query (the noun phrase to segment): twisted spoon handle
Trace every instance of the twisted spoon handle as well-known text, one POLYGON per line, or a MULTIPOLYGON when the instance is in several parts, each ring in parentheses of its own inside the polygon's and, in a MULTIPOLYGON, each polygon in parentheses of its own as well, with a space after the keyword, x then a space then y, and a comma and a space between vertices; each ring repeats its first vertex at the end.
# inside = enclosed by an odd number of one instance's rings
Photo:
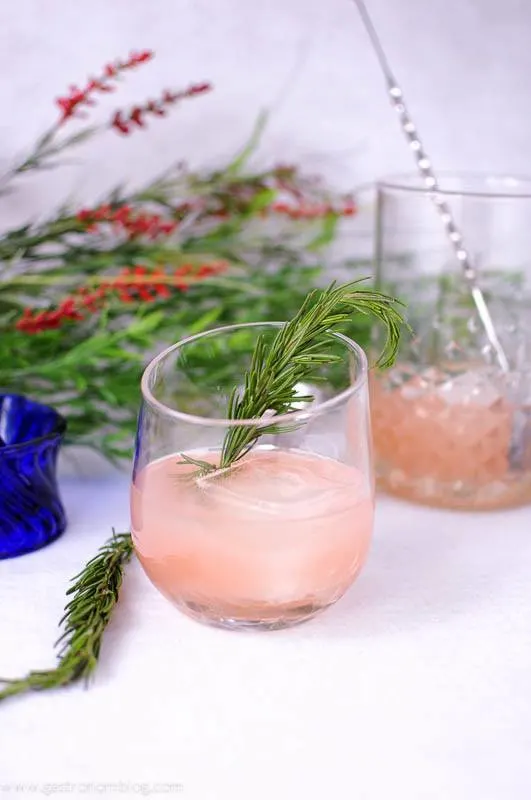
POLYGON ((406 107, 402 90, 395 78, 384 50, 363 0, 353 0, 357 8, 380 65, 386 81, 388 94, 392 105, 397 112, 401 127, 413 153, 415 161, 421 176, 429 192, 429 196, 437 209, 456 257, 461 266, 463 275, 470 289, 471 295, 489 343, 503 372, 508 372, 510 369, 508 360, 499 338, 483 293, 479 285, 478 275, 464 241, 463 236, 456 223, 450 207, 439 191, 439 184, 430 159, 427 155, 415 125, 406 107))

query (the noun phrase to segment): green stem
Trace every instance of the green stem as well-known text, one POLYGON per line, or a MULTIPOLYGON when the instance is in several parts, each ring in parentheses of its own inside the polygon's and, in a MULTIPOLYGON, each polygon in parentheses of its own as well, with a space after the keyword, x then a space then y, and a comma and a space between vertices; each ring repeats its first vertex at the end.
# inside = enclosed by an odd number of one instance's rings
POLYGON ((82 233, 84 230, 84 225, 78 221, 76 217, 67 217, 50 223, 47 227, 41 227, 40 232, 30 235, 25 234, 17 237, 6 237, 0 238, 0 260, 8 260, 19 255, 23 255, 30 249, 55 240, 67 233, 82 233))

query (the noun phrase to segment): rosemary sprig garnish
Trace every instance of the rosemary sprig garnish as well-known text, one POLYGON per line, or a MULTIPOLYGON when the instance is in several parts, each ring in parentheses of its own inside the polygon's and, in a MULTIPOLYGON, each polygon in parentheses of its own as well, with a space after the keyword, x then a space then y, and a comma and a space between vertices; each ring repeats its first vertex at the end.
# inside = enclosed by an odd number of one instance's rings
POLYGON ((57 643, 59 663, 54 669, 41 671, 32 671, 19 680, 0 679, 0 701, 24 692, 60 688, 83 678, 87 682, 97 665, 103 635, 118 599, 123 576, 123 568, 133 555, 133 546, 130 533, 113 534, 112 538, 105 543, 96 556, 87 563, 82 572, 72 579, 73 584, 67 592, 72 598, 65 607, 65 613, 59 625, 64 625, 64 631, 57 643))
MULTIPOLYGON (((245 376, 243 393, 235 387, 230 396, 227 417, 232 420, 262 419, 267 412, 269 421, 252 426, 233 426, 225 434, 219 466, 202 462, 197 465, 200 471, 194 477, 202 477, 210 472, 225 469, 246 455, 262 435, 286 431, 285 425, 280 429, 273 417, 293 411, 293 404, 301 399, 296 390, 296 385, 309 379, 318 367, 339 360, 325 346, 331 342, 331 334, 357 313, 375 317, 386 326, 386 342, 376 365, 385 368, 393 363, 397 353, 403 319, 398 309, 401 304, 395 299, 376 291, 359 288, 360 280, 340 286, 333 283, 325 290, 315 290, 310 293, 295 316, 281 328, 270 344, 262 336, 257 340, 249 369, 245 376)), ((194 463, 190 457, 183 457, 186 463, 194 463)))

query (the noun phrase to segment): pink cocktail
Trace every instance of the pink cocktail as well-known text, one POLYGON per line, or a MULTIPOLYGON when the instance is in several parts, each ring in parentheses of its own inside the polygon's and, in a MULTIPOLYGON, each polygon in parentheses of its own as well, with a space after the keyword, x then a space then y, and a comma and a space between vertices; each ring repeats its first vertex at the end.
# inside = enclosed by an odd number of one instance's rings
POLYGON ((372 532, 373 504, 369 486, 358 469, 333 460, 295 451, 273 449, 254 452, 221 479, 212 478, 200 483, 182 480, 182 471, 190 473, 194 468, 177 466, 179 455, 169 456, 148 466, 138 477, 132 492, 132 530, 137 553, 146 573, 163 594, 185 610, 200 616, 236 621, 260 620, 271 625, 292 619, 299 621, 334 603, 351 584, 365 560, 372 532))
MULTIPOLYGON (((145 572, 157 588, 181 609, 199 620, 228 627, 281 627, 303 621, 336 602, 351 585, 367 557, 373 526, 373 482, 371 470, 365 357, 356 345, 338 336, 345 363, 343 378, 335 367, 333 387, 320 380, 319 391, 324 401, 289 414, 289 430, 283 431, 280 417, 278 434, 261 437, 253 448, 229 468, 204 475, 192 464, 183 464, 183 455, 219 465, 221 441, 232 423, 216 416, 249 355, 257 335, 274 326, 231 327, 195 337, 168 350, 147 369, 143 382, 144 404, 140 420, 136 464, 131 496, 132 532, 137 553, 145 572), (239 345, 238 352, 226 377, 217 375, 218 388, 208 388, 194 404, 194 388, 203 387, 211 374, 200 355, 216 356, 216 339, 222 347, 239 345), (202 408, 203 416, 191 416, 190 407, 202 408), (352 436, 352 416, 357 419, 356 434, 352 436)), ((257 419, 244 423, 257 426, 257 419)))

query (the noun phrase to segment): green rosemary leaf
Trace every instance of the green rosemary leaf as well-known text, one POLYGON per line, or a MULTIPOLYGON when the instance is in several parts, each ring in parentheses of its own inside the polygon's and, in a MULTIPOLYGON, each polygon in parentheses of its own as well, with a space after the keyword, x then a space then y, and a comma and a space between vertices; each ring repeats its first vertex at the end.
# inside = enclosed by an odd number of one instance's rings
MULTIPOLYGON (((203 461, 205 460, 196 459, 186 454, 182 453, 180 455, 183 461, 177 462, 177 465, 192 465, 198 467, 198 472, 193 474, 193 476, 203 476, 216 469, 215 465, 209 462, 203 461)), ((186 478, 191 477, 188 475, 183 476, 186 478)))
MULTIPOLYGON (((267 344, 263 336, 257 340, 248 372, 245 376, 243 393, 233 390, 228 405, 228 418, 232 420, 260 419, 267 411, 279 415, 293 411, 295 403, 300 400, 296 392, 296 385, 315 376, 313 372, 317 366, 337 362, 337 355, 326 351, 326 344, 331 342, 331 332, 349 321, 356 312, 372 316, 384 324, 387 334, 384 348, 376 364, 383 369, 393 363, 397 353, 402 327, 404 321, 398 309, 399 301, 376 291, 359 288, 360 280, 340 286, 333 283, 326 289, 312 291, 303 302, 297 314, 281 328, 271 343, 267 344)), ((248 426, 234 426, 227 431, 222 447, 219 469, 225 469, 245 455, 262 435, 272 432, 279 433, 283 428, 272 422, 248 426)))
POLYGON ((20 679, 0 679, 0 702, 12 696, 30 691, 38 691, 57 688, 70 684, 80 679, 87 681, 97 666, 103 635, 118 600, 122 582, 124 565, 131 559, 133 552, 132 540, 129 533, 116 534, 113 530, 113 536, 103 546, 95 557, 89 561, 81 572, 72 579, 73 584, 66 593, 72 598, 66 606, 60 625, 64 625, 64 630, 56 644, 59 662, 55 668, 48 670, 32 671, 20 679))

